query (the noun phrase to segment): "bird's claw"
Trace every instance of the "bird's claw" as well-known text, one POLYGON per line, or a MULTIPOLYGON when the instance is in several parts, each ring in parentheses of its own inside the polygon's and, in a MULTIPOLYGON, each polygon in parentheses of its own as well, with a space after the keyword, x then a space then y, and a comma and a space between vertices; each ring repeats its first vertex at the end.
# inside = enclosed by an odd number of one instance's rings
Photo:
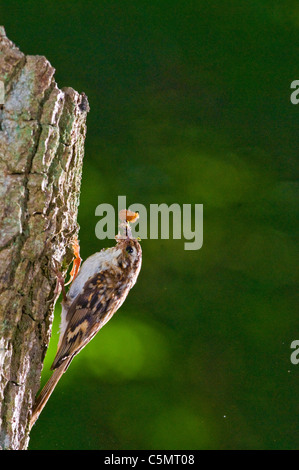
POLYGON ((56 287, 55 286, 54 296, 58 295, 59 293, 59 288, 60 286, 62 293, 64 302, 66 299, 66 293, 65 289, 64 278, 59 268, 60 265, 58 261, 54 258, 53 259, 53 266, 54 264, 53 270, 56 276, 57 280, 56 287))
POLYGON ((80 253, 80 249, 79 242, 77 237, 75 237, 72 246, 75 257, 74 261, 73 259, 73 264, 72 269, 70 273, 70 277, 69 281, 65 284, 64 285, 66 286, 70 284, 75 278, 77 275, 79 271, 82 259, 81 260, 80 253))

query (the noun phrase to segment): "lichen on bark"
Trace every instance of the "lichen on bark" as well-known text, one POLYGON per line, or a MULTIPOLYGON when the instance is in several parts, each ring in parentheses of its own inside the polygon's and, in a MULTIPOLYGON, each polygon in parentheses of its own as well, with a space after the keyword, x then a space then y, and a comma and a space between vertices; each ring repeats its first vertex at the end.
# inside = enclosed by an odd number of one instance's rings
POLYGON ((39 388, 42 365, 49 341, 54 307, 57 297, 55 292, 56 280, 53 268, 53 258, 66 269, 72 259, 71 241, 78 232, 77 216, 86 130, 86 118, 89 107, 85 93, 79 94, 71 88, 58 89, 54 76, 54 69, 45 57, 25 55, 7 38, 3 27, 0 27, 0 77, 5 89, 4 104, 0 105, 0 449, 26 449, 29 441, 29 430, 28 423, 35 396, 39 388))

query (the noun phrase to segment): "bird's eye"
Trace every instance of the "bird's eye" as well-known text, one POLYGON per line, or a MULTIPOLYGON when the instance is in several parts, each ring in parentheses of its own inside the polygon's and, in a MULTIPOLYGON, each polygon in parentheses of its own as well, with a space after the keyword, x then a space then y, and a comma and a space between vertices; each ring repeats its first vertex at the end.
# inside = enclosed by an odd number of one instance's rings
POLYGON ((126 249, 127 252, 131 254, 132 254, 134 250, 133 249, 131 246, 127 246, 126 249))

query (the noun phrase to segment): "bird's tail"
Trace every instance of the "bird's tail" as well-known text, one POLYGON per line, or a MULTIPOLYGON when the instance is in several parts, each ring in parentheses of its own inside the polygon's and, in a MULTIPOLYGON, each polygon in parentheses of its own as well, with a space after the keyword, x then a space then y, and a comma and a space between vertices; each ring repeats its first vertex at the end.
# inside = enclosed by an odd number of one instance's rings
POLYGON ((30 422, 30 430, 35 423, 53 391, 61 377, 68 367, 70 363, 71 359, 70 360, 66 360, 56 369, 54 371, 52 375, 49 379, 40 393, 37 398, 34 405, 30 422))

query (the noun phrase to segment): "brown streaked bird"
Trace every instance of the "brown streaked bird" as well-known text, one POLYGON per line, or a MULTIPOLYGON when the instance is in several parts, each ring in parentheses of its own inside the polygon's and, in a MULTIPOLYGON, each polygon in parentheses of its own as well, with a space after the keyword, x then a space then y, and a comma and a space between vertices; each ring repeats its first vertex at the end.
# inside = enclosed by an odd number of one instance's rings
POLYGON ((142 258, 142 251, 138 240, 132 237, 129 223, 125 222, 120 226, 125 228, 125 236, 120 235, 116 236, 116 246, 102 250, 89 257, 78 270, 79 251, 77 246, 75 251, 76 257, 72 274, 78 273, 74 279, 67 294, 64 293, 64 299, 62 303, 60 334, 56 356, 51 367, 54 372, 38 396, 34 405, 29 428, 33 426, 62 375, 67 369, 75 355, 79 353, 97 333, 110 319, 121 306, 125 300, 130 290, 135 284, 141 268, 142 258))

